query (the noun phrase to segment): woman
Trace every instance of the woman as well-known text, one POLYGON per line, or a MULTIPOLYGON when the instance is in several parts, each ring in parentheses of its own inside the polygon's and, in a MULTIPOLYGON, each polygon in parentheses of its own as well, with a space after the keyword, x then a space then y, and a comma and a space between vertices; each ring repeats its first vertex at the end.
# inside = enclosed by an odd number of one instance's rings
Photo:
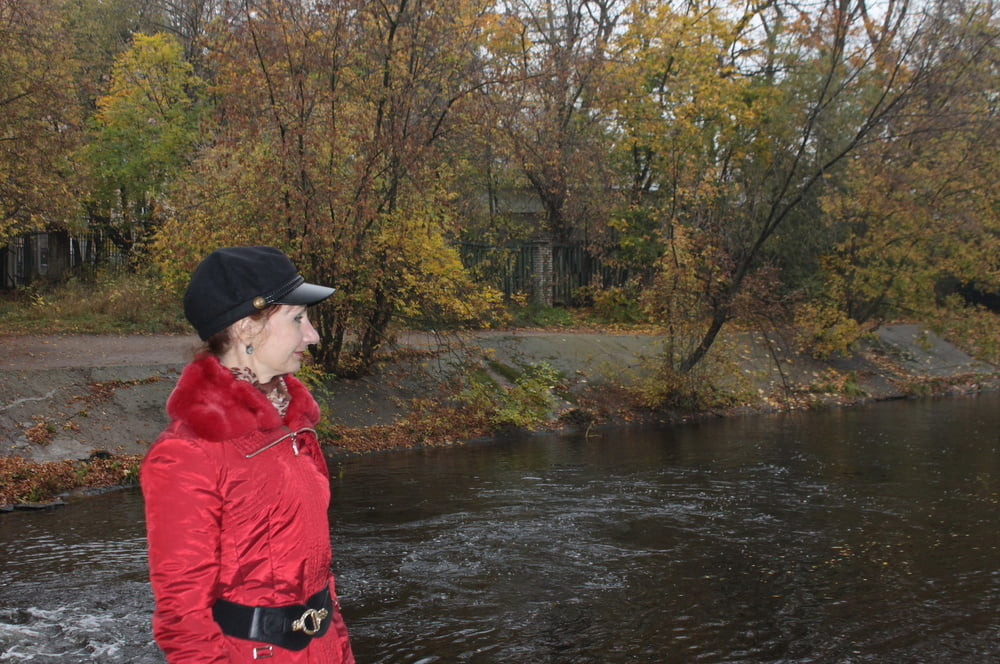
POLYGON ((154 636, 170 664, 234 663, 268 659, 276 663, 352 664, 354 660, 330 570, 331 553, 327 512, 330 495, 327 467, 314 431, 320 410, 309 392, 294 376, 309 345, 319 341, 305 309, 331 295, 334 289, 306 283, 286 256, 272 247, 230 247, 211 252, 194 271, 184 298, 184 312, 206 345, 183 371, 166 405, 171 422, 151 447, 141 466, 140 477, 145 503, 151 583, 156 604, 153 619, 154 636))

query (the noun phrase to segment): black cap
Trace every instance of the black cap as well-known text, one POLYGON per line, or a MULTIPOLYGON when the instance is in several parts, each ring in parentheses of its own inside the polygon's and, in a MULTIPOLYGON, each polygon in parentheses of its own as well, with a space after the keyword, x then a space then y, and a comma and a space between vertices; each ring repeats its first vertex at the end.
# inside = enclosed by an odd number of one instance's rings
POLYGON ((312 305, 325 299, 335 292, 333 288, 306 283, 289 259, 279 250, 272 247, 259 246, 255 247, 230 247, 217 249, 203 259, 192 275, 183 300, 185 316, 194 327, 202 340, 206 340, 233 323, 273 304, 312 305))

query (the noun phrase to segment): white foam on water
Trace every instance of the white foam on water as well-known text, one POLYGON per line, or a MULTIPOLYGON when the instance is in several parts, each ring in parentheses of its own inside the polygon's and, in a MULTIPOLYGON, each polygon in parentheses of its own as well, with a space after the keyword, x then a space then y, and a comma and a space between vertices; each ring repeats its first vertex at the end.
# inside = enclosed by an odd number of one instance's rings
POLYGON ((0 662, 43 664, 131 664, 163 662, 151 640, 147 615, 122 606, 111 609, 77 604, 52 609, 36 607, 26 607, 18 609, 0 609, 0 662))

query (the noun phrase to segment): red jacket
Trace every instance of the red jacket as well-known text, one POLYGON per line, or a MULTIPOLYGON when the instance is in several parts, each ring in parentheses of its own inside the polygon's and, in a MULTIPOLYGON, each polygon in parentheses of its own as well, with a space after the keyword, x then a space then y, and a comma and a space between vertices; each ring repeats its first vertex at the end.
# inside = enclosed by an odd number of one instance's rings
POLYGON ((201 355, 185 368, 166 405, 171 422, 153 445, 141 464, 140 477, 145 503, 150 573, 155 602, 152 632, 170 664, 193 664, 253 662, 255 653, 273 663, 353 664, 354 660, 340 610, 334 610, 330 631, 299 652, 223 635, 210 614, 216 598, 253 606, 278 606, 301 603, 328 584, 336 602, 331 564, 330 532, 327 513, 330 495, 327 466, 313 431, 320 410, 306 388, 292 376, 284 378, 291 398, 284 420, 265 395, 247 381, 238 380, 211 355, 201 355))

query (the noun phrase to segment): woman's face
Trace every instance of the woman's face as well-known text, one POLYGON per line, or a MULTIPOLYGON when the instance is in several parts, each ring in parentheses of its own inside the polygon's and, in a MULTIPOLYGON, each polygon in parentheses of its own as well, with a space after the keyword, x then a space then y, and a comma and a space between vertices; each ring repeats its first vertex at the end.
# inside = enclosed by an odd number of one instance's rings
POLYGON ((308 319, 306 306, 297 305, 278 305, 277 311, 268 317, 262 331, 254 341, 254 353, 249 356, 251 367, 255 372, 260 383, 266 383, 275 376, 293 373, 299 369, 308 346, 319 342, 319 335, 308 319))

